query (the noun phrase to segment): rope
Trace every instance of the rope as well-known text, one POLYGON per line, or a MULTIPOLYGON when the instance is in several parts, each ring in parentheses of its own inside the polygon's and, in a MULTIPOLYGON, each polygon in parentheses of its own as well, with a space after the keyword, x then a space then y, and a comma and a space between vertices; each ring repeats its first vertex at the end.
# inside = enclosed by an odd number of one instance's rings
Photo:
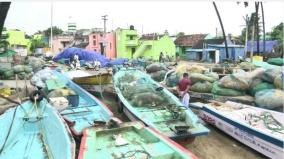
POLYGON ((127 153, 122 153, 122 156, 116 159, 120 159, 133 157, 136 153, 142 153, 147 155, 146 158, 147 159, 149 159, 151 156, 147 151, 143 150, 133 150, 129 151, 125 152, 127 153), (130 153, 133 153, 129 155, 126 155, 130 153))

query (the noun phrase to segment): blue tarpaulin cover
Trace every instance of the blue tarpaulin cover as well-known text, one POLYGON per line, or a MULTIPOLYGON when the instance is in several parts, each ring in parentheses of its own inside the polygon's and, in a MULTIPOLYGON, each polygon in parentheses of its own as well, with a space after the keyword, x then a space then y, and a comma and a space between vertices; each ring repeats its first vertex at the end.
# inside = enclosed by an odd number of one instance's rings
POLYGON ((69 59, 70 57, 74 57, 75 54, 78 54, 79 58, 79 60, 83 60, 88 62, 92 62, 97 60, 98 61, 101 63, 102 67, 106 67, 106 66, 123 64, 123 63, 128 61, 128 59, 126 58, 119 58, 111 61, 111 60, 107 58, 103 55, 102 55, 98 52, 87 50, 82 49, 80 48, 72 47, 64 50, 55 56, 53 60, 56 61, 60 60, 61 59, 69 59))
MULTIPOLYGON (((276 40, 267 40, 265 43, 265 52, 270 53, 272 52, 273 47, 278 45, 278 41, 276 40)), ((259 51, 262 52, 263 52, 263 44, 262 40, 260 40, 259 45, 259 51)), ((247 50, 250 51, 251 49, 251 41, 248 41, 247 44, 247 50)), ((258 51, 257 50, 257 41, 254 41, 254 52, 258 51)))

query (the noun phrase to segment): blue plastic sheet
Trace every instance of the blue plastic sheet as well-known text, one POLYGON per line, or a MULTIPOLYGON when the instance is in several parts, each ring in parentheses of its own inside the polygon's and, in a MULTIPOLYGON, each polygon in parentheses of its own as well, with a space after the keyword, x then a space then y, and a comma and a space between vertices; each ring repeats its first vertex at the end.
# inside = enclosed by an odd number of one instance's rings
POLYGON ((123 64, 123 63, 128 61, 128 59, 126 58, 119 58, 112 61, 104 56, 105 55, 102 55, 98 52, 93 51, 89 50, 85 50, 80 48, 72 47, 73 48, 68 48, 64 50, 55 56, 53 60, 56 61, 57 61, 61 59, 69 59, 70 57, 74 57, 75 53, 76 54, 79 56, 79 60, 83 60, 87 62, 99 61, 100 62, 102 67, 110 66, 115 65, 123 64))

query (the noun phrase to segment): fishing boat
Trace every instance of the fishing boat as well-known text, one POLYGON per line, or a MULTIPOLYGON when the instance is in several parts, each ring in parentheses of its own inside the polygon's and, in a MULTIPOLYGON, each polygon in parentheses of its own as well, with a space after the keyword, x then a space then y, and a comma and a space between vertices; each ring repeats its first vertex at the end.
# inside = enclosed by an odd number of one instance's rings
POLYGON ((71 71, 67 72, 67 75, 76 83, 80 85, 101 85, 110 84, 112 80, 112 73, 109 71, 100 71, 92 74, 88 72, 79 70, 75 70, 77 71, 71 71))
POLYGON ((59 114, 47 101, 47 100, 39 98, 33 101, 29 100, 13 108, 8 109, 4 114, 0 116, 0 125, 1 129, 0 138, 0 158, 3 159, 49 159, 75 159, 75 143, 70 131, 66 123, 59 114))
POLYGON ((277 112, 247 105, 228 101, 224 103, 216 102, 207 104, 199 103, 190 103, 193 105, 200 106, 201 110, 199 115, 203 119, 209 123, 215 126, 226 133, 242 143, 270 158, 279 159, 283 159, 284 149, 284 125, 283 127, 284 119, 284 113, 277 112))
MULTIPOLYGON (((108 121, 113 115, 113 114, 103 102, 96 98, 76 84, 65 75, 57 71, 53 71, 53 73, 56 77, 62 81, 65 88, 68 88, 72 90, 76 93, 77 97, 77 99, 75 95, 75 98, 71 98, 72 103, 65 109, 61 111, 60 112, 60 113, 67 122, 68 123, 73 134, 77 136, 81 136, 84 128, 90 127, 94 125, 96 121, 108 121)), ((51 81, 47 82, 46 81, 47 87, 55 88, 51 86, 53 85, 54 87, 55 83, 60 83, 57 81, 54 82, 51 81)))
POLYGON ((127 122, 129 123, 124 123, 115 128, 99 127, 101 128, 89 128, 85 130, 81 143, 78 159, 100 159, 133 158, 140 158, 159 159, 157 158, 166 159, 192 159, 197 158, 196 156, 187 150, 166 137, 154 130, 150 128, 146 127, 140 122, 127 122))
POLYGON ((199 118, 188 108, 182 105, 179 99, 167 90, 162 88, 160 84, 156 82, 148 75, 138 70, 129 68, 124 69, 120 69, 113 77, 113 81, 115 90, 120 101, 120 105, 119 110, 124 112, 131 120, 138 120, 142 121, 145 125, 149 126, 157 130, 164 135, 173 139, 183 139, 193 137, 200 135, 206 135, 210 131, 199 122, 199 118))

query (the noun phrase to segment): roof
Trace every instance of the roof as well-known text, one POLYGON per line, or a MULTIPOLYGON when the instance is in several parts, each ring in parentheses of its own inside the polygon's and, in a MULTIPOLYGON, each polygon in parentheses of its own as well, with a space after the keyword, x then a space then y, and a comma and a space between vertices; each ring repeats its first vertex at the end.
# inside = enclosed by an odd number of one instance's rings
POLYGON ((153 33, 155 34, 145 34, 141 36, 143 37, 140 37, 140 40, 158 40, 158 39, 163 37, 165 35, 160 35, 153 33))
POLYGON ((199 41, 204 39, 205 38, 207 34, 194 34, 190 35, 184 35, 177 38, 174 42, 177 46, 192 46, 192 47, 196 45, 199 41))
MULTIPOLYGON (((220 45, 216 44, 208 44, 208 46, 220 48, 224 48, 226 46, 223 44, 218 44, 220 45)), ((238 45, 228 44, 227 47, 230 48, 244 48, 244 46, 242 45, 238 45)))

